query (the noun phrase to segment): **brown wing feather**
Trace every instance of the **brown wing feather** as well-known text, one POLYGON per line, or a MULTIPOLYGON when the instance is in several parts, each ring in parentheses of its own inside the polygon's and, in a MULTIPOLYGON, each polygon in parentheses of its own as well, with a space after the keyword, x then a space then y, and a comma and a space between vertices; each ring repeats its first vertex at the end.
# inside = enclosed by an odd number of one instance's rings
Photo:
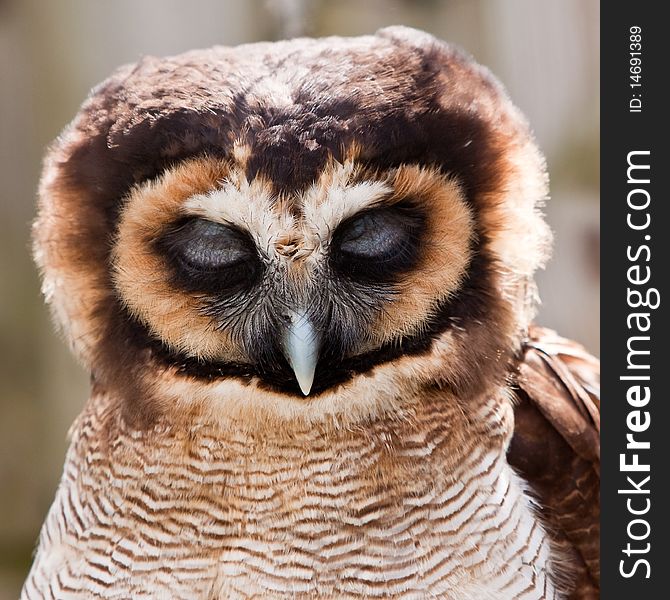
POLYGON ((508 455, 510 464, 527 480, 538 499, 543 516, 558 545, 573 558, 566 573, 574 587, 570 600, 599 599, 600 562, 599 557, 599 491, 600 433, 599 362, 576 343, 565 339, 548 329, 532 327, 524 347, 516 378, 518 402, 515 408, 515 432, 508 455))

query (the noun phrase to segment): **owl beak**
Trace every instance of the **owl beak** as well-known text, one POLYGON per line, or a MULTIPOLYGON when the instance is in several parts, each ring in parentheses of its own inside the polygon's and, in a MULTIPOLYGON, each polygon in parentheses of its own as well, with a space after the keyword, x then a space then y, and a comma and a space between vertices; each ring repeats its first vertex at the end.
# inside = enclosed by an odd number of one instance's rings
POLYGON ((284 340, 284 350, 288 361, 295 374, 296 379, 303 394, 307 396, 312 388, 319 350, 319 336, 310 319, 301 310, 290 313, 284 340))

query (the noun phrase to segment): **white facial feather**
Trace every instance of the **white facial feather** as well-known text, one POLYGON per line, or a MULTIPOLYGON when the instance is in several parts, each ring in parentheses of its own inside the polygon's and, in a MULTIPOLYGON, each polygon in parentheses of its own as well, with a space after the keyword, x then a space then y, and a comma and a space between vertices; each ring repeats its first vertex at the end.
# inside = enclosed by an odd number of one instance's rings
POLYGON ((186 201, 183 207, 184 214, 202 217, 213 221, 235 226, 250 233, 258 247, 268 259, 276 258, 277 249, 286 239, 296 239, 301 248, 307 252, 319 254, 328 243, 338 225, 351 216, 376 204, 392 191, 391 185, 383 181, 351 182, 354 168, 352 163, 348 162, 325 173, 320 180, 294 199, 302 209, 303 218, 299 220, 290 212, 284 209, 284 204, 274 196, 268 186, 261 180, 248 181, 242 173, 236 172, 229 175, 215 191, 193 196, 186 201))

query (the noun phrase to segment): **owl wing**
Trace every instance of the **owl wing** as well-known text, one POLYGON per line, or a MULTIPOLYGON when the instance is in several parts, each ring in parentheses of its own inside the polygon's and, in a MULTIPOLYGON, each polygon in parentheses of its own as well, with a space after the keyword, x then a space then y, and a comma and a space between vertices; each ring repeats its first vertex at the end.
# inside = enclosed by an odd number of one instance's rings
POLYGON ((515 381, 518 400, 515 407, 515 431, 508 454, 509 462, 529 484, 540 505, 543 518, 557 545, 568 557, 564 574, 575 587, 570 600, 595 599, 599 597, 600 562, 599 558, 600 410, 600 363, 578 344, 563 338, 550 330, 532 326, 524 346, 515 381))

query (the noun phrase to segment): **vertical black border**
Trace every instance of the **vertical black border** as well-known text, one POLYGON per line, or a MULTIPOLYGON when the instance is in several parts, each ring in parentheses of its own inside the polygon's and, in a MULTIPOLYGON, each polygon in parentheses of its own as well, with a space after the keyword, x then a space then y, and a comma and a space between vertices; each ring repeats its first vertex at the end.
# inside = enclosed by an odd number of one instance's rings
MULTIPOLYGON (((663 317, 669 297, 667 290, 667 272, 670 267, 670 231, 666 231, 666 204, 670 203, 670 191, 666 182, 670 168, 670 160, 666 139, 670 130, 670 92, 663 91, 670 83, 670 23, 661 16, 662 3, 638 2, 602 2, 601 7, 601 210, 602 236, 602 428, 601 547, 602 597, 607 600, 619 598, 652 599, 668 597, 666 578, 670 577, 670 543, 668 523, 670 519, 670 394, 665 393, 664 378, 670 374, 670 358, 665 348, 669 339, 663 317), (620 380, 620 376, 632 373, 627 369, 628 339, 636 331, 628 329, 628 314, 643 310, 650 313, 651 323, 649 348, 649 371, 634 371, 650 376, 651 400, 647 406, 638 409, 649 412, 649 430, 634 434, 637 439, 650 441, 651 449, 637 451, 640 462, 650 464, 650 481, 641 487, 649 490, 649 494, 620 494, 618 490, 632 489, 627 480, 629 474, 639 485, 643 472, 621 472, 620 455, 626 452, 627 417, 635 408, 628 403, 626 393, 633 382, 620 380), (627 288, 635 289, 628 280, 628 268, 635 264, 651 266, 651 279, 647 286, 659 289, 661 302, 656 310, 630 308, 627 299, 627 288), (635 231, 627 225, 627 195, 635 187, 644 187, 650 194, 650 227, 643 231, 635 231), (649 185, 638 185, 627 183, 628 152, 649 149, 649 185), (642 61, 641 88, 630 88, 630 27, 641 27, 642 61), (629 523, 636 518, 646 519, 650 528, 648 539, 631 541, 627 530, 629 523), (629 261, 626 247, 631 246, 633 253, 646 242, 652 254, 647 263, 643 251, 638 261, 629 261), (630 112, 629 105, 634 93, 643 100, 641 112, 630 112), (620 569, 631 573, 637 558, 649 561, 649 579, 645 563, 638 564, 633 576, 625 578, 620 569), (630 497, 633 509, 642 510, 650 502, 649 511, 643 515, 632 515, 626 504, 630 497), (629 541, 633 549, 644 550, 649 542, 649 551, 627 556, 624 551, 629 541)), ((646 528, 641 522, 631 528, 635 535, 642 536, 646 528)), ((628 450, 628 463, 636 451, 628 450)))

